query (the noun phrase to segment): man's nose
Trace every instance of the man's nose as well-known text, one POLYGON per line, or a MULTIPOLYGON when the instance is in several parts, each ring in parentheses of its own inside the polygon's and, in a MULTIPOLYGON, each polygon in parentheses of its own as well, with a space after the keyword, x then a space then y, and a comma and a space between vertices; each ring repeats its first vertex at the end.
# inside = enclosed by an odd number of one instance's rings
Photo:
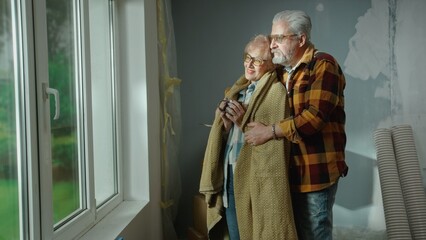
POLYGON ((272 49, 276 48, 277 45, 274 39, 271 39, 270 48, 272 49))

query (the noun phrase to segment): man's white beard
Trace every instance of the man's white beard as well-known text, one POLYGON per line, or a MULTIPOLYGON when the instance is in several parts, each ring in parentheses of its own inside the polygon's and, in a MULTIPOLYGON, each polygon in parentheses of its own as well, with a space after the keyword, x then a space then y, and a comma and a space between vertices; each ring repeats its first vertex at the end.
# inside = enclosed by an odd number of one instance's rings
POLYGON ((285 63, 286 63, 288 59, 286 59, 284 55, 281 51, 278 50, 271 53, 273 54, 272 62, 275 64, 285 65, 285 63))
POLYGON ((272 60, 273 63, 276 64, 285 65, 283 64, 285 59, 284 58, 281 54, 281 56, 275 56, 275 54, 272 60))

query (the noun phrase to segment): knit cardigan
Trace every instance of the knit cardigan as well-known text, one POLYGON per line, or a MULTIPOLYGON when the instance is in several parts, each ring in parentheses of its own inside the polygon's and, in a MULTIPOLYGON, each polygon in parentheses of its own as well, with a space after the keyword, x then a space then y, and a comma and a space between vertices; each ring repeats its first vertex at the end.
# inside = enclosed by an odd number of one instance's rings
MULTIPOLYGON (((255 146, 244 143, 238 158, 234 174, 234 191, 238 225, 241 239, 266 239, 270 240, 297 239, 296 229, 294 222, 288 178, 289 154, 289 142, 282 140, 271 140, 261 145, 255 146)), ((204 157, 199 192, 205 195, 207 204, 207 225, 210 237, 214 233, 214 228, 223 216, 223 207, 222 194, 224 183, 223 165, 224 161, 224 152, 226 144, 226 137, 223 132, 223 123, 219 114, 216 114, 208 139, 204 157)), ((259 81, 249 103, 241 124, 243 132, 247 131, 247 123, 255 121, 268 125, 279 122, 289 114, 287 104, 285 88, 278 79, 276 72, 272 71, 265 74, 259 81)), ((225 94, 226 98, 236 100, 240 91, 248 86, 250 82, 242 76, 225 94)))

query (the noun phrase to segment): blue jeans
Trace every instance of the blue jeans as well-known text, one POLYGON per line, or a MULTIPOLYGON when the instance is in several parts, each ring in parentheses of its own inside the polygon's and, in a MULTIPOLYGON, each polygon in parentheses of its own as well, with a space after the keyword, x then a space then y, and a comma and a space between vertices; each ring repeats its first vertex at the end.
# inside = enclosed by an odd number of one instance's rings
POLYGON ((329 187, 320 191, 303 193, 292 192, 292 200, 295 222, 299 240, 332 240, 333 220, 333 216, 332 209, 335 201, 335 197, 337 189, 337 182, 329 187))
POLYGON ((228 206, 226 209, 226 220, 228 228, 229 234, 231 240, 238 240, 240 239, 237 220, 235 204, 234 192, 233 185, 233 174, 232 167, 228 165, 228 179, 227 184, 228 202, 228 206))

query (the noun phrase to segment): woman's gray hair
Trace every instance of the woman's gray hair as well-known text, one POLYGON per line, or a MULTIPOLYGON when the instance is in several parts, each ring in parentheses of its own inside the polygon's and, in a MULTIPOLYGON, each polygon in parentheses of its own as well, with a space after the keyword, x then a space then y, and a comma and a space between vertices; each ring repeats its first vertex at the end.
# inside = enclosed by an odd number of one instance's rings
POLYGON ((310 42, 310 37, 312 26, 310 17, 304 12, 299 10, 286 10, 276 14, 273 19, 272 24, 274 24, 278 22, 286 22, 293 33, 299 35, 299 37, 302 33, 306 35, 307 41, 308 42, 310 42))
POLYGON ((266 59, 271 59, 272 57, 269 46, 270 46, 270 42, 268 37, 264 35, 260 34, 259 35, 255 35, 246 45, 244 52, 247 53, 248 49, 251 48, 264 48, 266 56, 263 56, 265 60, 266 59))
POLYGON ((268 67, 269 68, 273 68, 274 66, 272 62, 272 55, 270 49, 270 41, 268 37, 268 36, 260 34, 259 35, 255 35, 247 44, 245 48, 244 53, 247 53, 250 48, 258 48, 263 49, 263 54, 262 58, 267 61, 268 67))

